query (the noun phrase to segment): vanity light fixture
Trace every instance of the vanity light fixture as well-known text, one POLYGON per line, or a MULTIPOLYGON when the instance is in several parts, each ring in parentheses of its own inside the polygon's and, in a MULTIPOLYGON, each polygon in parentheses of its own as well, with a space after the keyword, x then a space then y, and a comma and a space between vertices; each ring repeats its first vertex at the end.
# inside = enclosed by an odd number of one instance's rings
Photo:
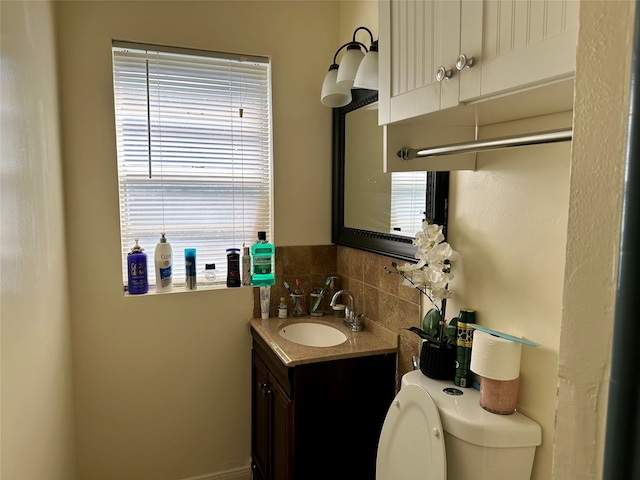
POLYGON ((372 32, 366 27, 360 26, 353 32, 353 40, 341 46, 336 52, 332 63, 322 85, 321 101, 325 106, 336 108, 344 106, 352 101, 351 88, 364 88, 374 90, 378 90, 378 41, 374 40, 372 32), (369 49, 363 44, 355 40, 358 30, 368 31, 371 41, 369 49), (345 48, 347 49, 339 66, 337 62, 337 57, 340 51, 345 48))

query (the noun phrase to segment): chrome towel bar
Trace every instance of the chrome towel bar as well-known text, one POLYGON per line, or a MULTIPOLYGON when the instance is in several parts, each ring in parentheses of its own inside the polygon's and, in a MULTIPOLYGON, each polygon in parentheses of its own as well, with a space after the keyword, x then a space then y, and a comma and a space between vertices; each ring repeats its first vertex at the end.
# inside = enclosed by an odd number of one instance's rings
POLYGON ((407 147, 401 148, 396 155, 404 161, 414 160, 412 159, 463 153, 468 153, 500 149, 504 148, 542 144, 568 141, 572 141, 572 129, 568 128, 529 134, 523 134, 498 138, 465 142, 419 149, 414 149, 407 147))

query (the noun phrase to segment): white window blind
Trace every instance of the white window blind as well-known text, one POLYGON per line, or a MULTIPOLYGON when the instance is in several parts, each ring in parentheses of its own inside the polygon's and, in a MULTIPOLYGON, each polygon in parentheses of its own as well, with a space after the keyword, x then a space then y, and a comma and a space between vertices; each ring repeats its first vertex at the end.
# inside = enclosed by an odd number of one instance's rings
POLYGON ((425 213, 427 182, 427 172, 393 172, 391 184, 391 233, 406 236, 413 236, 422 229, 422 222, 425 217, 425 213))
POLYGON ((127 280, 126 257, 137 238, 148 256, 149 284, 155 285, 154 249, 163 231, 173 248, 173 285, 185 284, 184 248, 196 248, 197 271, 203 271, 205 263, 215 263, 219 283, 225 283, 227 270, 226 249, 256 243, 258 231, 266 231, 268 240, 272 238, 272 170, 270 65, 268 58, 252 57, 114 42, 112 47, 123 272, 125 286, 127 280))

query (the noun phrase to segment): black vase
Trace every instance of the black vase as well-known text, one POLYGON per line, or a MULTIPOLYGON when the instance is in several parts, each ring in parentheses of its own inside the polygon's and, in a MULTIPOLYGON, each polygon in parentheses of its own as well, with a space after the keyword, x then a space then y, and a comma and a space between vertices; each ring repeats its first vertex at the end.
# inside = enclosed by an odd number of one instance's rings
POLYGON ((424 375, 430 378, 442 380, 454 380, 455 376, 456 350, 455 345, 450 345, 425 341, 422 345, 420 359, 420 369, 424 375))

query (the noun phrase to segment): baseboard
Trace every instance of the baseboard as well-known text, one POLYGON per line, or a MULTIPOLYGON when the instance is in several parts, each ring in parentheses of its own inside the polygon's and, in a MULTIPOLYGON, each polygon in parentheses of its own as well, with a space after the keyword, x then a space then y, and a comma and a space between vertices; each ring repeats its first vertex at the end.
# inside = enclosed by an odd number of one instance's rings
POLYGON ((230 470, 222 472, 215 473, 199 476, 186 478, 181 480, 252 480, 252 473, 250 467, 245 467, 247 468, 242 468, 230 470))

